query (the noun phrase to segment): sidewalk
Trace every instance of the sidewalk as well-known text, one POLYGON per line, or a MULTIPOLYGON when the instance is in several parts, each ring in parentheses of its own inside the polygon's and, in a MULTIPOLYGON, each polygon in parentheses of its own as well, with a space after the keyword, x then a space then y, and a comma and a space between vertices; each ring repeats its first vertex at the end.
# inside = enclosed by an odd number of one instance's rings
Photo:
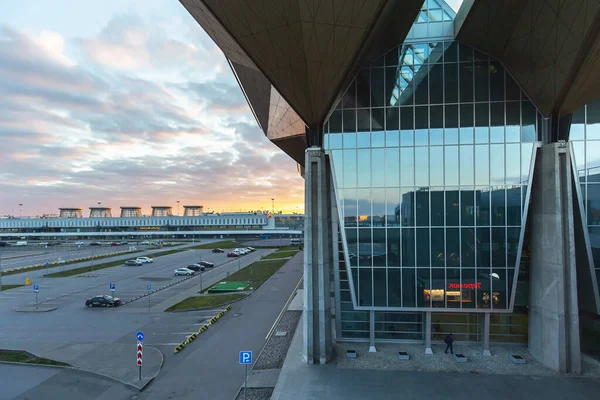
POLYGON ((74 368, 107 377, 138 389, 142 388, 159 373, 163 363, 163 354, 157 349, 150 346, 144 346, 143 353, 142 380, 139 380, 139 369, 136 363, 136 344, 133 340, 131 344, 107 343, 98 344, 92 343, 68 344, 56 347, 56 344, 40 344, 36 346, 28 346, 26 350, 37 356, 67 363, 74 368))

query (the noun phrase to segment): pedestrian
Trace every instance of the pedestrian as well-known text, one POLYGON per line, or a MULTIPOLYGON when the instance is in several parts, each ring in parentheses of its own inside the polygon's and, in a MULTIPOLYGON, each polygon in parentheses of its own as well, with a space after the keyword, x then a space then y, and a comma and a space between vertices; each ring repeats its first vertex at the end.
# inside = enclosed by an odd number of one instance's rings
POLYGON ((445 352, 446 354, 448 350, 449 348, 451 352, 452 355, 453 353, 453 340, 452 333, 449 333, 444 340, 447 345, 445 352))

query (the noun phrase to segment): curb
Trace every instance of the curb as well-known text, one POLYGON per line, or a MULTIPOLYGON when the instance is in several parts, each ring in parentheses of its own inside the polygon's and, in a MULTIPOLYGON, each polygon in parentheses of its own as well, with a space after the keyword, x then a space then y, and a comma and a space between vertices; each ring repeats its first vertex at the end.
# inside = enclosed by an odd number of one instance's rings
MULTIPOLYGON (((199 308, 188 309, 182 310, 178 310, 168 311, 171 313, 182 313, 195 311, 199 311, 211 309, 222 306, 228 303, 224 303, 219 305, 210 307, 210 306, 199 308)), ((245 299, 253 294, 254 293, 248 293, 243 297, 239 299, 232 301, 228 302, 229 305, 236 303, 245 299)))
POLYGON ((218 314, 210 319, 208 323, 201 326, 198 331, 188 336, 185 341, 182 342, 174 348, 173 353, 176 354, 180 352, 189 344, 197 338, 197 337, 208 329, 210 325, 212 325, 217 322, 220 318, 224 316, 227 311, 231 310, 231 305, 228 305, 225 309, 221 310, 218 314))

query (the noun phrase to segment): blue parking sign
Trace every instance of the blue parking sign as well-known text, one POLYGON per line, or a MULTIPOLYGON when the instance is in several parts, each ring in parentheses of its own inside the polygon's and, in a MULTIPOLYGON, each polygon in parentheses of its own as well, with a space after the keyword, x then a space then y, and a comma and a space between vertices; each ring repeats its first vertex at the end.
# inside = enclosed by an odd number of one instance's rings
POLYGON ((147 291, 150 291, 151 289, 151 284, 147 284, 147 291))
POLYGON ((252 364, 252 351, 240 351, 240 364, 252 364))
POLYGON ((116 285, 114 283, 110 283, 109 285, 109 289, 112 291, 115 291, 116 289, 116 285))
POLYGON ((38 284, 34 284, 33 287, 34 291, 37 292, 39 291, 39 286, 38 284))

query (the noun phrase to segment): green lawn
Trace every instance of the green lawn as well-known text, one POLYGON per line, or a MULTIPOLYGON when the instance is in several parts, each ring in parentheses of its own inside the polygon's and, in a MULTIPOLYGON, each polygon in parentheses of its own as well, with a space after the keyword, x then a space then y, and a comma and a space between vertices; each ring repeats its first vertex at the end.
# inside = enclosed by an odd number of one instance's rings
POLYGON ((25 285, 9 285, 3 284, 2 287, 2 291, 11 289, 24 286, 25 285))
POLYGON ((240 247, 240 246, 236 241, 230 240, 223 240, 225 241, 221 241, 205 244, 203 244, 195 246, 190 247, 190 249, 213 249, 217 248, 228 249, 240 247))
MULTIPOLYGON (((244 268, 239 271, 234 273, 218 282, 215 285, 222 281, 250 281, 250 286, 256 289, 288 261, 286 258, 282 260, 275 260, 257 261, 244 268)), ((200 293, 205 293, 212 286, 206 288, 200 293)))
POLYGON ((27 352, 18 350, 0 350, 0 361, 13 362, 17 362, 33 364, 53 365, 60 366, 69 366, 69 364, 61 362, 43 358, 37 357, 27 352))
POLYGON ((235 293, 233 294, 228 294, 210 295, 190 297, 173 306, 166 310, 167 311, 181 310, 194 309, 208 307, 215 307, 227 304, 240 299, 246 296, 245 294, 235 293))
POLYGON ((291 257, 297 254, 299 252, 296 250, 292 251, 278 251, 270 254, 264 257, 263 259, 271 259, 282 258, 291 257))

